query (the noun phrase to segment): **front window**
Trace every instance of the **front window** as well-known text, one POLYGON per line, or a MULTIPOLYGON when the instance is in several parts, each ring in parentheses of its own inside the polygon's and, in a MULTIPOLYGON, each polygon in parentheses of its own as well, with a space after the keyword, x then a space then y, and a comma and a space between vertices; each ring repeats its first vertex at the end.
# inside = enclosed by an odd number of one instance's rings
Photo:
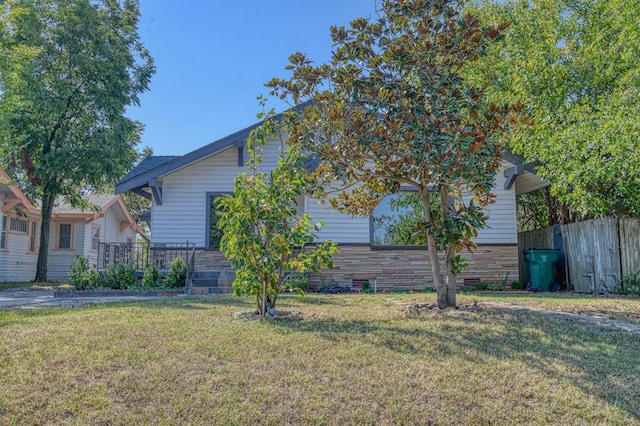
POLYGON ((100 238, 100 228, 98 227, 92 227, 91 231, 92 235, 91 248, 93 250, 98 250, 99 246, 100 238))
POLYGON ((72 249, 72 232, 73 228, 72 224, 59 224, 58 229, 58 244, 57 249, 72 249))
POLYGON ((222 232, 219 226, 219 218, 220 220, 218 209, 219 208, 217 200, 219 196, 226 195, 223 193, 208 193, 208 218, 207 222, 208 248, 219 249, 222 236, 222 232))
POLYGON ((36 249, 37 231, 37 222, 35 221, 31 221, 30 224, 29 245, 29 252, 31 253, 35 253, 36 249))
POLYGON ((19 232, 20 233, 27 233, 28 229, 28 221, 26 220, 21 219, 17 218, 11 218, 10 227, 11 231, 19 232))
POLYGON ((7 217, 3 215, 1 220, 0 223, 0 249, 5 250, 7 249, 7 217))
POLYGON ((402 192, 387 196, 381 201, 374 211, 372 218, 372 244, 375 246, 412 246, 424 244, 424 237, 418 230, 418 224, 423 220, 423 207, 422 200, 419 194, 414 192, 402 192))

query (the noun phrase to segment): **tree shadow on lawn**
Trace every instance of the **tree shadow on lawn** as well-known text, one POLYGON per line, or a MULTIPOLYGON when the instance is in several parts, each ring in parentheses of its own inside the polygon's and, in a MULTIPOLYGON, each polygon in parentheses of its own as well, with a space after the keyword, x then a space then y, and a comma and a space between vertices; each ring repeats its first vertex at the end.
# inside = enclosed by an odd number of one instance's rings
POLYGON ((640 335, 586 323, 555 318, 543 313, 533 312, 515 312, 494 307, 475 312, 451 311, 413 318, 368 321, 364 320, 306 319, 298 322, 286 321, 273 323, 275 329, 281 328, 296 332, 311 333, 333 342, 355 339, 396 352, 432 359, 458 357, 477 364, 478 358, 474 351, 499 360, 521 360, 550 377, 556 377, 569 381, 586 393, 595 395, 612 405, 620 407, 636 419, 640 421, 640 335))

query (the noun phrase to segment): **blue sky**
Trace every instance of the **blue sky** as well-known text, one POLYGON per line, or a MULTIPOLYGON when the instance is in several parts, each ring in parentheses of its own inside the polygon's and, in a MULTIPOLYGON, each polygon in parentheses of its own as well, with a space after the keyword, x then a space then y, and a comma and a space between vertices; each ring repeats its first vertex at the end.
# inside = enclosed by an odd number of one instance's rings
MULTIPOLYGON (((256 114, 261 110, 255 98, 261 94, 268 95, 268 89, 262 85, 271 78, 288 76, 284 69, 289 55, 297 51, 303 52, 311 59, 319 63, 329 60, 332 47, 328 28, 332 25, 346 25, 356 17, 375 17, 375 0, 282 0, 260 1, 184 0, 180 2, 165 0, 141 0, 140 36, 156 61, 157 71, 152 80, 150 90, 141 96, 141 108, 130 108, 128 115, 144 123, 146 127, 140 146, 152 146, 155 155, 181 155, 257 122, 256 114)), ((285 106, 274 99, 269 103, 279 111, 285 106)))

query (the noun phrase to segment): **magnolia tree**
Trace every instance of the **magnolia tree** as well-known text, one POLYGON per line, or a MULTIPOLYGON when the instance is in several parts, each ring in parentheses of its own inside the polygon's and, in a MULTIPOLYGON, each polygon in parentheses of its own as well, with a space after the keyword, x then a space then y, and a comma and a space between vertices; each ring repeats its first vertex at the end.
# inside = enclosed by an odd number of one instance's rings
POLYGON ((482 27, 475 17, 464 12, 462 1, 387 0, 382 2, 378 19, 359 18, 351 22, 350 27, 331 27, 331 35, 335 48, 329 63, 315 65, 301 53, 292 54, 287 68, 292 74, 289 79, 274 78, 267 85, 279 97, 294 105, 308 102, 302 112, 285 114, 283 121, 291 146, 318 159, 319 165, 314 174, 318 195, 339 210, 357 215, 369 215, 383 197, 408 188, 417 193, 422 203, 422 215, 413 232, 425 243, 440 308, 456 306, 456 277, 465 265, 460 251, 473 248, 477 230, 486 226, 485 207, 495 201, 492 189, 496 172, 500 169, 503 135, 511 118, 519 116, 522 109, 488 103, 483 88, 471 87, 462 76, 462 70, 483 54, 488 47, 499 39, 508 24, 501 24, 496 27, 482 27), (440 201, 433 204, 433 195, 440 201))
POLYGON ((237 176, 233 193, 219 198, 216 203, 219 208, 219 226, 222 231, 221 248, 236 271, 236 277, 233 283, 234 295, 254 295, 258 314, 264 316, 269 308, 275 309, 278 295, 289 288, 303 295, 303 289, 290 285, 289 279, 299 273, 317 270, 324 266, 333 267, 331 256, 338 251, 334 242, 326 241, 314 246, 310 244, 314 237, 313 233, 322 227, 322 223, 312 224, 310 215, 300 213, 297 201, 309 183, 309 177, 305 174, 301 159, 297 151, 290 149, 284 150, 277 167, 268 173, 260 171, 262 159, 257 150, 270 137, 277 136, 273 123, 268 120, 250 135, 248 143, 251 158, 248 172, 237 176))

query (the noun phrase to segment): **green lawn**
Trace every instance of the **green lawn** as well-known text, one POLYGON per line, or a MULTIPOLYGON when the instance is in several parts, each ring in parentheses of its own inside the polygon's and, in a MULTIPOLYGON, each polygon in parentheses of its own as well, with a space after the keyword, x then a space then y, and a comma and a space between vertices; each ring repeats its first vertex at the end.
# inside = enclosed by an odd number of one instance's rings
MULTIPOLYGON (((0 424, 394 424, 640 424, 640 335, 616 331, 577 321, 558 320, 542 313, 513 311, 484 305, 492 301, 513 301, 589 308, 602 302, 589 297, 552 297, 460 296, 461 305, 471 306, 478 299, 478 308, 431 312, 409 319, 401 308, 402 303, 434 302, 434 295, 384 295, 284 297, 280 309, 301 311, 306 317, 300 322, 235 321, 232 312, 251 310, 249 300, 229 297, 171 298, 152 301, 71 309, 53 309, 34 311, 0 310, 0 424)), ((640 314, 640 300, 624 300, 626 310, 640 314)))
POLYGON ((29 282, 0 282, 0 291, 3 291, 11 289, 43 289, 66 288, 73 288, 72 286, 66 283, 60 282, 41 282, 37 283, 29 282))

